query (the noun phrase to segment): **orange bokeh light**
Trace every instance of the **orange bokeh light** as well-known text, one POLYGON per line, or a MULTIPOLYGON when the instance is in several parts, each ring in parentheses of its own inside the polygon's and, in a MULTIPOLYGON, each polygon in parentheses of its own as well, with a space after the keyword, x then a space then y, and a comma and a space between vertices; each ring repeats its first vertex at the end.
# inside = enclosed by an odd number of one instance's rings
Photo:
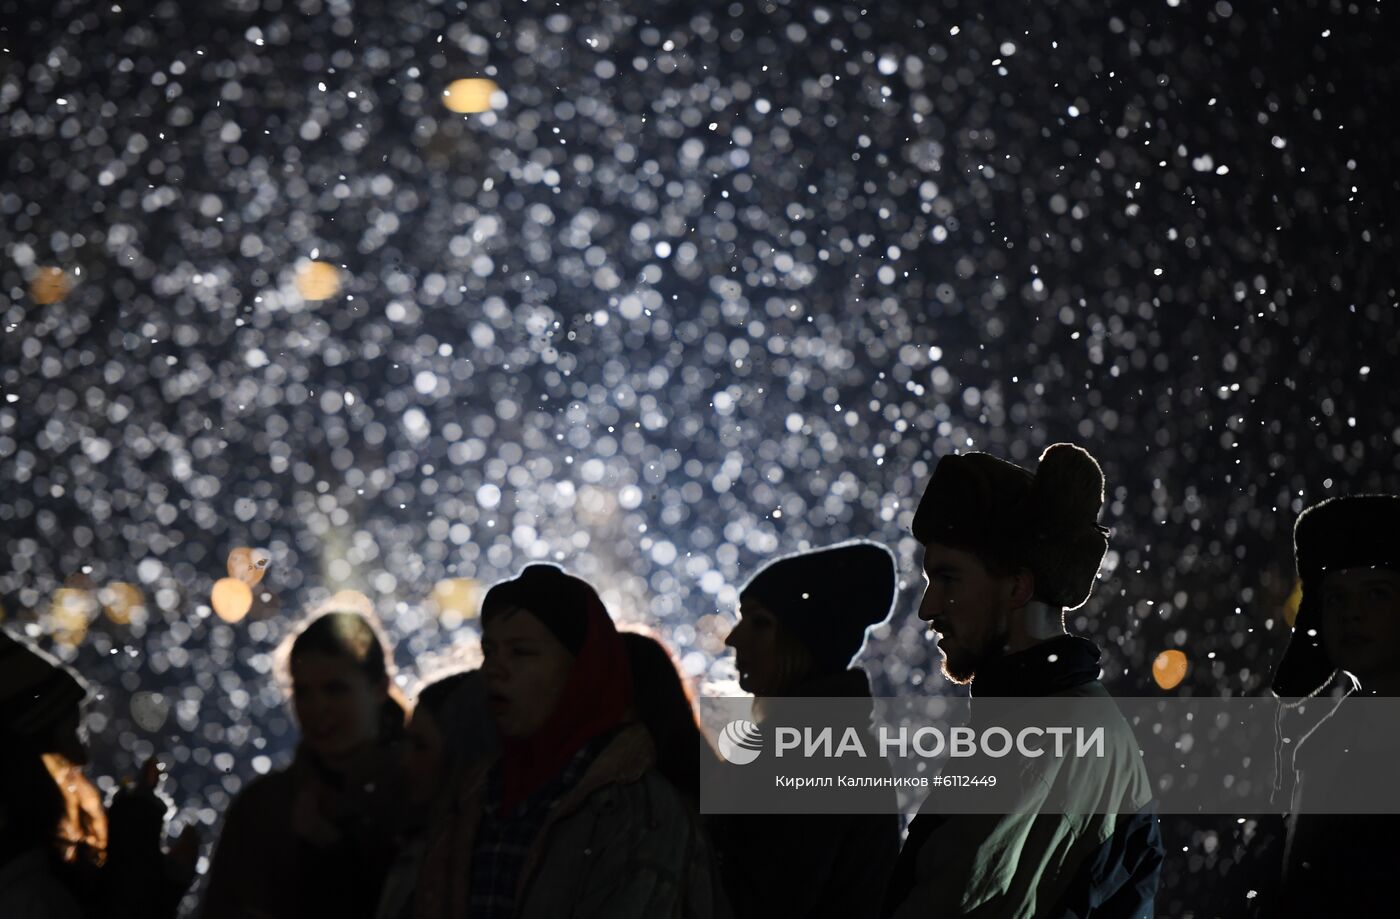
POLYGON ((1184 679, 1189 668, 1189 663, 1185 654, 1179 650, 1172 649, 1161 652, 1154 661, 1152 668, 1154 680, 1162 690, 1171 690, 1177 687, 1184 679))
POLYGON ((299 294, 306 300, 315 301, 331 299, 339 293, 341 286, 341 272, 335 265, 324 261, 310 261, 300 266, 297 271, 295 283, 299 294))
POLYGON ((450 111, 461 114, 469 114, 485 112, 493 108, 492 101, 499 88, 493 80, 482 78, 455 79, 443 92, 443 103, 450 111))
POLYGON ((248 614, 253 602, 253 595, 250 586, 245 582, 232 577, 226 577, 215 582, 211 594, 211 604, 216 614, 225 622, 234 623, 240 621, 248 614))
POLYGON ((60 267, 46 266, 39 269, 31 279, 29 285, 30 294, 34 301, 41 305, 49 305, 64 299, 71 290, 72 285, 68 276, 60 267))

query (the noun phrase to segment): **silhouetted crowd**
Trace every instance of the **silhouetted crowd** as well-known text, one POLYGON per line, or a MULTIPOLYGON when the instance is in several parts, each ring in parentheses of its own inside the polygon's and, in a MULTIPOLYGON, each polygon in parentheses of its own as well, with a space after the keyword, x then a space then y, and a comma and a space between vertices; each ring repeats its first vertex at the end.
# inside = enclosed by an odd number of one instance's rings
MULTIPOLYGON (((428 685, 410 710, 390 679, 389 648, 368 618, 354 612, 330 612, 312 620, 289 645, 290 686, 300 740, 292 765, 249 784, 228 808, 199 897, 204 919, 276 919, 322 915, 366 919, 554 919, 558 917, 1151 917, 1164 855, 1151 783, 1126 720, 1109 723, 1106 756, 1038 774, 1027 805, 1003 814, 948 813, 932 794, 904 831, 892 808, 856 814, 701 813, 701 784, 726 768, 698 724, 695 701, 668 648, 647 635, 619 632, 595 587, 553 565, 533 564, 485 593, 480 612, 482 666, 428 685), (1049 806, 1068 794, 1096 802, 1090 813, 1049 806)), ((1106 485, 1098 463, 1082 448, 1058 443, 1045 451, 1035 472, 983 453, 945 456, 937 464, 912 522, 913 534, 924 547, 921 617, 938 636, 946 679, 970 686, 972 699, 1106 699, 1096 645, 1066 632, 1065 613, 1087 601, 1109 542, 1098 521, 1106 485)), ((0 632, 0 917, 171 917, 195 879, 199 840, 190 833, 167 845, 158 769, 151 763, 107 801, 83 774, 82 707, 89 690, 79 676, 23 641, 0 632)), ((757 723, 779 718, 790 700, 816 697, 872 702, 867 674, 855 664, 868 628, 888 618, 898 585, 893 554, 860 540, 777 559, 754 574, 740 593, 739 620, 727 639, 757 723)), ((1294 545, 1303 594, 1292 638, 1272 685, 1282 704, 1317 695, 1343 670, 1357 695, 1400 694, 1400 496, 1364 495, 1325 500, 1298 519, 1294 545)), ((1285 851, 1266 897, 1271 916, 1379 915, 1400 850, 1373 818, 1310 812, 1289 818, 1285 851)), ((1345 778, 1324 722, 1308 736, 1294 759, 1301 799, 1345 778)))

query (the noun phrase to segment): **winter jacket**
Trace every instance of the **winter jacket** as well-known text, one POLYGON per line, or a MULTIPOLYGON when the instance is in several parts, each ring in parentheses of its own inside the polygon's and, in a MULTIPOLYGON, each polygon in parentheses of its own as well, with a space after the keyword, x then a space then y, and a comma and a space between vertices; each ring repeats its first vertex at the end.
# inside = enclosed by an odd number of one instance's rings
MULTIPOLYGON (((871 790, 869 812, 838 814, 713 814, 708 821, 729 899, 737 917, 791 917, 795 919, 875 917, 899 849, 899 819, 893 790, 871 790)), ((812 680, 790 695, 811 698, 871 699, 868 679, 862 670, 852 669, 812 680)), ((758 720, 793 725, 796 720, 783 710, 783 699, 766 699, 755 709, 758 720)), ((868 758, 860 765, 888 778, 891 772, 884 758, 868 758)), ((869 736, 869 705, 860 707, 865 723, 852 726, 869 736)), ((842 706, 842 713, 855 714, 857 709, 842 706)))
POLYGON ((82 919, 83 914, 78 903, 54 869, 54 855, 43 848, 33 848, 0 865, 0 916, 4 919, 82 919))
POLYGON ((394 859, 395 828, 402 801, 402 781, 393 744, 366 751, 343 777, 329 774, 307 754, 301 754, 289 769, 254 780, 235 800, 225 818, 203 897, 203 919, 302 919, 318 916, 373 919, 384 879, 394 859), (314 840, 298 832, 295 814, 310 804, 320 825, 314 840))
MULTIPOLYGON (((558 799, 528 853, 517 887, 517 916, 522 919, 584 919, 591 916, 612 919, 664 919, 668 916, 707 919, 725 914, 721 899, 715 891, 708 845, 696 821, 673 788, 653 769, 654 750, 649 735, 639 724, 628 724, 610 739, 575 786, 558 799)), ((423 861, 415 907, 417 919, 463 919, 467 916, 473 849, 487 790, 489 766, 478 767, 466 776, 423 861)))
POLYGON ((1368 792, 1369 783, 1389 775, 1400 758, 1400 733, 1388 724, 1375 731, 1347 706, 1357 704, 1345 698, 1300 741, 1294 758, 1295 780, 1285 846, 1282 889, 1275 915, 1286 917, 1385 915, 1393 912, 1395 876, 1400 866, 1400 819, 1393 813, 1330 813, 1332 792, 1341 790, 1349 801, 1377 799, 1368 792))
MULTIPOLYGON (((1032 761, 1009 812, 997 814, 940 813, 938 791, 932 792, 911 827, 886 902, 886 914, 901 919, 947 919, 951 917, 1053 917, 1057 919, 1150 919, 1164 854, 1149 781, 1131 730, 1116 709, 1101 703, 1110 696, 1097 678, 1099 651, 1090 641, 1064 635, 1005 658, 979 672, 973 683, 974 697, 1051 697, 1064 701, 1085 700, 1082 712, 1105 730, 1105 757, 1046 757, 1032 761)), ((957 771, 975 775, 979 769, 971 759, 957 771)))

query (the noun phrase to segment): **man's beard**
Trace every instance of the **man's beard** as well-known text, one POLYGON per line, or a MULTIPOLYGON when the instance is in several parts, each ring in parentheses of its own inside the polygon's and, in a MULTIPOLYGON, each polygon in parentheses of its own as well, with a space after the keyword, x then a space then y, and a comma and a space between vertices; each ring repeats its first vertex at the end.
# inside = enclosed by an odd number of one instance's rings
POLYGON ((955 641, 948 643, 952 646, 942 648, 943 656, 941 670, 946 679, 958 685, 966 685, 973 681, 977 671, 990 661, 1000 655, 998 649, 1005 645, 1004 637, 993 634, 988 636, 984 643, 972 649, 955 641))

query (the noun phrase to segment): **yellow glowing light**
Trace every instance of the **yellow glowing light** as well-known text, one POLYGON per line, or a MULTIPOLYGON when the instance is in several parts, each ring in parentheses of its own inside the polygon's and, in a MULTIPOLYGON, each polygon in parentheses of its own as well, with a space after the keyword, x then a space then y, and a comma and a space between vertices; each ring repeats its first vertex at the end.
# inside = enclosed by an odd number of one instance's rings
POLYGON ((479 78, 457 79, 450 83, 443 93, 443 101, 446 108, 455 113, 466 114, 485 112, 492 108, 492 97, 499 91, 496 83, 489 79, 479 78))
POLYGON ((68 276, 61 268, 47 266, 39 269, 30 281, 29 289, 32 299, 41 306, 55 303, 65 298, 71 290, 71 282, 68 276))
POLYGON ((298 291, 304 299, 312 301, 327 300, 337 295, 341 286, 341 274, 339 269, 331 263, 320 261, 309 261, 298 268, 295 282, 298 291))
POLYGON ((477 614, 480 595, 480 582, 471 578, 451 578, 438 581, 434 586, 428 600, 439 616, 449 621, 448 625, 457 625, 464 620, 474 618, 477 614))
POLYGON ((368 617, 373 617, 373 604, 369 597, 357 590, 345 589, 338 592, 312 609, 313 615, 319 615, 332 612, 353 612, 368 617))
POLYGON ((132 584, 124 582, 112 582, 103 587, 98 596, 104 611, 111 622, 120 625, 129 625, 134 615, 139 615, 144 609, 144 598, 140 589, 132 584))
POLYGON ((82 588, 64 587, 55 591, 49 613, 49 622, 55 641, 74 647, 82 642, 90 624, 97 614, 97 604, 91 592, 82 588))
POLYGON ((250 586, 237 578, 227 577, 219 580, 214 584, 211 595, 211 603, 216 614, 226 622, 235 623, 241 620, 248 614, 253 602, 253 595, 250 586))
POLYGON ((228 557, 227 566, 229 576, 242 581, 252 587, 257 585, 262 579, 271 561, 271 555, 266 550, 240 547, 231 551, 228 557))
POLYGON ((1153 662, 1153 677, 1158 686, 1164 690, 1171 690, 1180 684, 1187 674, 1188 666, 1188 661, 1185 654, 1179 650, 1172 649, 1161 652, 1153 662))
POLYGON ((1285 602, 1284 612, 1286 620, 1290 628, 1294 626, 1303 595, 1301 580, 1296 580, 1293 588, 1285 602))

